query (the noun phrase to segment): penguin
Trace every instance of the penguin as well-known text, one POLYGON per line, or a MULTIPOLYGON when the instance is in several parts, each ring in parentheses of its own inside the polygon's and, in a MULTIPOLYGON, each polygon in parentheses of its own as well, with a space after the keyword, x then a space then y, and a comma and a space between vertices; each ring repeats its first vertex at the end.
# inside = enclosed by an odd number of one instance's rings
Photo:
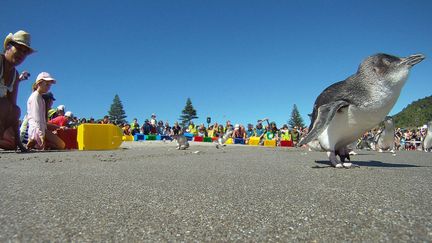
POLYGON ((174 138, 176 141, 177 145, 176 149, 180 150, 184 150, 188 148, 189 148, 189 144, 187 138, 182 134, 178 135, 175 135, 175 138, 174 138))
POLYGON ((432 121, 429 121, 427 127, 427 133, 423 141, 423 150, 427 152, 432 150, 432 121))
POLYGON ((185 135, 184 137, 185 130, 186 132, 186 127, 183 127, 179 133, 178 135, 174 135, 173 137, 173 141, 176 141, 177 146, 176 149, 180 150, 184 150, 188 148, 190 146, 188 141, 186 137, 185 135))
POLYGON ((314 104, 311 122, 308 134, 302 138, 298 145, 299 147, 310 142, 315 139, 318 139, 321 147, 327 152, 329 159, 332 165, 337 168, 350 168, 353 163, 345 163, 345 159, 349 159, 347 146, 358 139, 365 132, 371 129, 380 123, 390 111, 396 102, 407 79, 411 68, 426 58, 423 54, 417 54, 402 58, 387 54, 380 53, 368 57, 361 63, 356 73, 344 80, 333 84, 325 89, 317 98, 314 104), (336 157, 339 155, 340 160, 336 157))
POLYGON ((381 133, 377 134, 375 139, 376 143, 376 148, 379 152, 383 152, 384 150, 388 150, 393 153, 395 153, 394 149, 395 145, 394 127, 394 123, 392 118, 391 117, 387 117, 384 121, 384 129, 381 133))
POLYGON ((222 146, 226 146, 225 142, 232 136, 233 131, 231 127, 228 127, 227 131, 225 133, 222 137, 218 137, 220 138, 216 141, 215 142, 216 148, 218 149, 222 146))

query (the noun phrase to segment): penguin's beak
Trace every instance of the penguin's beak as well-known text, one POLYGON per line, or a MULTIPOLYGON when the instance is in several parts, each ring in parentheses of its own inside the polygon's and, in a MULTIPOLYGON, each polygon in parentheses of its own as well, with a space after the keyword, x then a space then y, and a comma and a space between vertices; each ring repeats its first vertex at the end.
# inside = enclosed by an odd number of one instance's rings
POLYGON ((419 63, 426 58, 425 57, 423 54, 415 54, 410 56, 409 56, 405 58, 402 58, 402 60, 401 64, 404 64, 412 67, 413 66, 419 63))

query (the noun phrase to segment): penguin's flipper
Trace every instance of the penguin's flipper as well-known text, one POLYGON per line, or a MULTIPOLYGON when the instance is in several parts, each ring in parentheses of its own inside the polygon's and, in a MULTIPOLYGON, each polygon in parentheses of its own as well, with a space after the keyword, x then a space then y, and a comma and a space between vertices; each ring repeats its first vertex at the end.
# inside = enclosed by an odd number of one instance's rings
POLYGON ((342 100, 338 100, 324 105, 321 105, 317 110, 317 115, 315 120, 314 121, 312 128, 306 136, 305 138, 300 141, 298 146, 301 146, 310 142, 318 137, 330 123, 337 111, 341 109, 342 108, 346 107, 350 104, 346 101, 342 100))
POLYGON ((383 131, 379 131, 374 137, 373 140, 375 143, 379 143, 378 142, 381 136, 382 132, 383 131))

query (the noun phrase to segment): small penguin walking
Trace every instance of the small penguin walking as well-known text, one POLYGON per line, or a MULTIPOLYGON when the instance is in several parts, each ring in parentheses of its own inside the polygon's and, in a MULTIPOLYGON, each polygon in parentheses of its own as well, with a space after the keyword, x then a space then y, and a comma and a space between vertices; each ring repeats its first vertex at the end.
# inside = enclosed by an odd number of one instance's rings
POLYGON ((188 148, 189 148, 189 143, 185 135, 184 134, 186 129, 184 126, 179 133, 178 135, 173 135, 173 141, 176 141, 177 145, 176 149, 180 150, 184 150, 188 148))
POLYGON ((423 60, 425 56, 421 54, 416 54, 403 58, 381 53, 366 58, 360 65, 357 72, 343 81, 338 82, 325 89, 317 98, 314 104, 311 122, 309 129, 309 133, 299 142, 298 147, 317 139, 322 149, 327 151, 329 159, 333 166, 337 168, 348 168, 352 166, 352 163, 345 163, 345 159, 349 159, 347 146, 358 139, 365 132, 371 129, 381 122, 390 111, 396 102, 407 79, 411 68, 423 60), (336 157, 339 155, 340 160, 336 157))
POLYGON ((423 150, 427 152, 432 151, 432 121, 429 121, 427 127, 428 130, 426 135, 423 141, 423 150))
POLYGON ((220 138, 216 141, 215 140, 216 148, 218 149, 222 146, 226 146, 225 142, 232 136, 233 131, 231 127, 230 126, 222 137, 218 137, 220 138))
POLYGON ((188 148, 189 148, 189 143, 186 137, 182 134, 174 136, 174 140, 176 141, 177 145, 176 149, 180 150, 184 150, 188 148))
POLYGON ((381 133, 377 134, 375 139, 376 143, 376 148, 379 152, 383 152, 384 150, 388 150, 392 153, 395 153, 394 148, 395 147, 394 124, 393 120, 391 117, 387 117, 384 121, 384 129, 381 133))

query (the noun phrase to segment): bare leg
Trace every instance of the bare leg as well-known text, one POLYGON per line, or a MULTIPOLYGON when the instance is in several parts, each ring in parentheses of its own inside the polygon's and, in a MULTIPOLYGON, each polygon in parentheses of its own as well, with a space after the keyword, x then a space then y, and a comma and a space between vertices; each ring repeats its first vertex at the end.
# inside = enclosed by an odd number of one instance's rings
POLYGON ((0 148, 6 150, 16 150, 15 135, 14 137, 13 129, 12 128, 6 129, 3 134, 3 138, 0 141, 0 148))
POLYGON ((55 133, 54 135, 51 131, 47 131, 46 134, 46 143, 49 148, 57 150, 62 150, 65 148, 65 144, 63 140, 59 138, 55 133))

